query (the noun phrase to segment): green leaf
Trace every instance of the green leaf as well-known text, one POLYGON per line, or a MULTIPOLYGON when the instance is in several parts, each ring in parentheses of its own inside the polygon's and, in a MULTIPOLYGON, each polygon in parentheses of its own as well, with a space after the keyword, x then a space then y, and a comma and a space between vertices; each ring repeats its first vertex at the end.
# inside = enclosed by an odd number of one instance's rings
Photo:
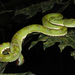
POLYGON ((71 52, 71 56, 73 56, 75 60, 75 50, 71 52))
POLYGON ((62 41, 59 46, 62 53, 62 50, 67 46, 71 46, 74 50, 75 48, 75 30, 69 30, 67 35, 61 39, 62 41))
POLYGON ((64 36, 58 37, 49 36, 42 34, 39 36, 37 41, 32 41, 31 46, 30 44, 29 50, 31 48, 36 44, 37 44, 38 41, 42 41, 43 43, 43 48, 44 50, 49 47, 53 45, 57 42, 61 43, 57 46, 60 48, 60 52, 62 52, 62 50, 67 46, 71 46, 74 50, 75 48, 75 30, 71 29, 69 29, 68 34, 64 36))
POLYGON ((3 73, 6 67, 6 65, 9 63, 4 63, 0 62, 0 73, 3 73))
MULTIPOLYGON (((55 3, 59 3, 59 4, 64 0, 49 0, 51 1, 46 1, 36 4, 33 5, 33 4, 27 7, 17 10, 15 10, 15 16, 12 17, 14 17, 19 14, 21 14, 28 15, 27 19, 32 17, 38 13, 36 12, 45 12, 52 9, 55 3)), ((15 5, 21 2, 21 0, 17 1, 13 0, 12 2, 9 2, 4 5, 7 6, 7 7, 11 5, 15 5)), ((11 10, 2 10, 1 9, 0 14, 7 12, 13 12, 12 8, 11 10)), ((65 3, 66 2, 62 3, 65 4, 65 3)))
POLYGON ((55 3, 63 1, 61 0, 49 0, 51 1, 47 1, 36 4, 30 6, 19 10, 16 10, 15 15, 15 16, 19 14, 21 14, 30 15, 26 18, 30 18, 34 16, 34 14, 35 16, 37 12, 45 12, 52 9, 55 3))
POLYGON ((38 43, 38 41, 43 41, 43 42, 47 40, 49 37, 43 34, 41 34, 38 39, 37 41, 32 41, 30 46, 29 46, 28 50, 32 48, 32 47, 38 43))
POLYGON ((48 11, 46 10, 51 10, 54 4, 54 2, 50 1, 45 1, 47 2, 43 2, 36 4, 30 6, 19 10, 16 10, 15 15, 15 16, 19 14, 21 14, 30 15, 26 18, 34 17, 32 16, 36 15, 36 13, 40 11, 43 12, 48 11))
POLYGON ((7 74, 3 74, 1 73, 0 75, 36 75, 34 74, 33 73, 29 71, 30 72, 21 73, 17 73, 11 74, 13 73, 7 74))

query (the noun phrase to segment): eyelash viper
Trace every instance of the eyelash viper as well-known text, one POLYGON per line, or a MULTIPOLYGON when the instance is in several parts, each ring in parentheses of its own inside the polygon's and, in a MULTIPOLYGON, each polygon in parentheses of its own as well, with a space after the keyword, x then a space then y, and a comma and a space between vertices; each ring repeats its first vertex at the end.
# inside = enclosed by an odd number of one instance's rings
POLYGON ((12 62, 18 59, 18 65, 22 65, 24 62, 24 58, 22 54, 21 55, 22 47, 22 42, 25 37, 26 39, 26 37, 29 33, 36 32, 42 33, 49 36, 65 36, 67 33, 67 28, 70 27, 75 27, 75 19, 63 19, 63 15, 59 13, 52 13, 45 15, 42 19, 42 24, 44 25, 36 24, 29 25, 21 29, 15 33, 11 40, 11 43, 7 42, 1 44, 0 47, 0 62, 12 62), (9 49, 8 55, 4 55, 3 52, 6 50, 9 49))

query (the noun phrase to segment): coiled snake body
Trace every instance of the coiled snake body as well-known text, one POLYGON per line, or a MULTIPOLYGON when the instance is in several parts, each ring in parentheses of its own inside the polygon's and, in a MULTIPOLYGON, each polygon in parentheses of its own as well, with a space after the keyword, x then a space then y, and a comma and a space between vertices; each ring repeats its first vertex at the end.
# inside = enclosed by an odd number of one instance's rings
POLYGON ((45 15, 42 19, 42 21, 43 25, 37 24, 35 24, 29 25, 23 28, 16 32, 12 38, 11 43, 7 42, 1 44, 0 47, 0 62, 12 62, 18 59, 19 63, 17 64, 19 65, 23 64, 24 60, 22 53, 21 54, 22 48, 22 41, 25 37, 26 39, 26 37, 29 33, 36 32, 42 33, 49 36, 63 36, 67 34, 67 28, 70 27, 75 27, 75 19, 63 19, 63 15, 59 13, 52 13, 45 15), (7 49, 9 49, 10 50, 8 55, 3 55, 3 52, 7 49))

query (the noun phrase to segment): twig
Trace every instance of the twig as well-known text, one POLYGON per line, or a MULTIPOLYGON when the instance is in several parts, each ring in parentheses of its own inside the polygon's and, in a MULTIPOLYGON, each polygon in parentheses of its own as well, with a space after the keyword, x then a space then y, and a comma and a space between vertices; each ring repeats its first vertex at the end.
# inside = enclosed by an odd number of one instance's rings
POLYGON ((71 1, 67 3, 60 8, 57 12, 58 13, 60 13, 64 11, 72 2, 73 1, 71 1))

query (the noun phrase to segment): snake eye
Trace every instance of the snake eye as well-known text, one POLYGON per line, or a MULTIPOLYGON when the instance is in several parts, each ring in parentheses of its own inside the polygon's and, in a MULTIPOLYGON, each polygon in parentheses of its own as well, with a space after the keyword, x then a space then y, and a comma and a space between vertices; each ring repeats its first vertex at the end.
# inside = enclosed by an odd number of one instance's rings
POLYGON ((10 48, 4 48, 6 49, 2 50, 2 54, 4 55, 8 55, 10 51, 10 48))

